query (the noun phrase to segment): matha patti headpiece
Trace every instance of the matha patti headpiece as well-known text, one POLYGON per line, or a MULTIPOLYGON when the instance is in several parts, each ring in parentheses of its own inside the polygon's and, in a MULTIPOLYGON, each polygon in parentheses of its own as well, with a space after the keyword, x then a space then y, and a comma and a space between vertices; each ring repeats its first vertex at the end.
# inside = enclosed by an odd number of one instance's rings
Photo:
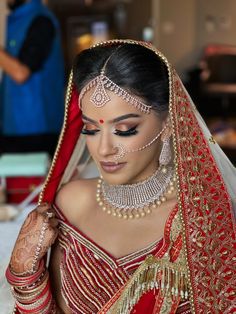
POLYGON ((143 112, 149 114, 152 107, 148 105, 143 102, 138 98, 132 95, 108 78, 105 74, 105 69, 108 62, 112 55, 106 60, 106 61, 99 75, 93 79, 86 85, 84 87, 81 91, 79 97, 79 103, 81 107, 81 101, 86 92, 95 86, 96 87, 93 93, 90 98, 90 101, 97 107, 102 107, 111 100, 106 90, 107 89, 113 92, 124 100, 143 112))

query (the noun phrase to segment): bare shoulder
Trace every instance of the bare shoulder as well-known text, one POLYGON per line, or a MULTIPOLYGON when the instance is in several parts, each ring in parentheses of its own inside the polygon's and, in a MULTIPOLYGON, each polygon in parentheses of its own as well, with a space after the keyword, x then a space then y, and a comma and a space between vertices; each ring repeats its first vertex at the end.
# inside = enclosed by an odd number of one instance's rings
POLYGON ((62 186, 57 193, 55 201, 56 205, 60 209, 70 222, 73 222, 84 214, 85 211, 94 206, 94 204, 96 189, 97 179, 79 179, 81 180, 72 181, 62 186))

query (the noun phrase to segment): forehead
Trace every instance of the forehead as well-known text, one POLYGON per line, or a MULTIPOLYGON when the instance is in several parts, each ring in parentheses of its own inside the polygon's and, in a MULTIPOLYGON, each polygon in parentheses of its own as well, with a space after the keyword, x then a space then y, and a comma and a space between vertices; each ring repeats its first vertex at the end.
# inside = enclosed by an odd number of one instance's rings
POLYGON ((122 98, 116 94, 108 90, 106 90, 107 93, 110 99, 110 100, 101 107, 96 107, 94 103, 90 99, 94 92, 95 88, 95 87, 86 92, 82 99, 82 110, 85 115, 89 117, 94 119, 98 118, 102 118, 111 120, 119 116, 131 113, 137 114, 141 116, 142 117, 148 116, 149 114, 144 113, 139 110, 133 105, 122 98))

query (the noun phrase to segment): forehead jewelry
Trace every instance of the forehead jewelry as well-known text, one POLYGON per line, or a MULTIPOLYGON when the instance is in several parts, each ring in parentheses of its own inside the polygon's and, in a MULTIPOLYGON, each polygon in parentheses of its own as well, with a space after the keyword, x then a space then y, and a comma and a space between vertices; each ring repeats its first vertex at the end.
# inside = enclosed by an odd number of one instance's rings
POLYGON ((99 119, 99 123, 102 124, 104 123, 104 120, 103 119, 99 119))
POLYGON ((81 107, 81 101, 87 91, 88 92, 91 88, 95 87, 94 91, 89 100, 97 107, 102 107, 111 100, 106 90, 110 90, 111 91, 136 108, 141 111, 148 114, 150 113, 152 106, 148 105, 143 102, 138 98, 132 95, 108 78, 105 74, 105 69, 108 62, 111 56, 106 60, 106 61, 99 75, 93 79, 86 85, 84 87, 81 91, 79 97, 79 103, 81 107))
POLYGON ((125 148, 124 145, 120 144, 118 144, 113 148, 117 148, 118 150, 117 154, 114 157, 115 161, 117 162, 127 154, 130 153, 138 152, 143 150, 152 145, 162 134, 166 129, 167 127, 167 123, 160 132, 149 142, 143 146, 139 148, 131 150, 125 148))

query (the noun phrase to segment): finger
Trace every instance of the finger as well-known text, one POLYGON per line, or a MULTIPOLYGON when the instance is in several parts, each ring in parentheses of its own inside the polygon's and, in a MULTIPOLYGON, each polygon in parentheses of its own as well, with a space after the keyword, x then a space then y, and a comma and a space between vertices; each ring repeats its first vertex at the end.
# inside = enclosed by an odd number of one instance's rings
POLYGON ((50 226, 53 226, 51 227, 56 228, 58 225, 59 224, 58 219, 54 218, 51 218, 49 221, 50 226))
POLYGON ((55 219, 56 214, 55 213, 55 212, 51 210, 47 210, 47 211, 43 213, 44 218, 46 222, 50 222, 50 220, 55 219))

